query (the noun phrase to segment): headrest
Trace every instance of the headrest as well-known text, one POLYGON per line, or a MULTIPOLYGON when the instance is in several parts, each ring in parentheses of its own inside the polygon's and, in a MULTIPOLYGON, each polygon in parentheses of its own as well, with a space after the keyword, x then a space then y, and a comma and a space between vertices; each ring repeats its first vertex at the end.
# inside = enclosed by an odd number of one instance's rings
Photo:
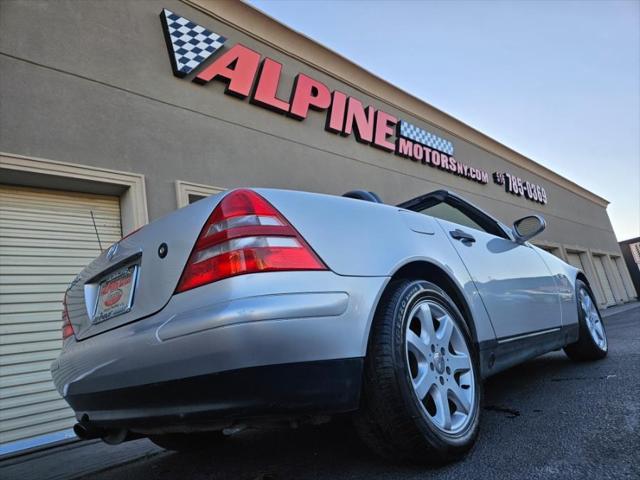
POLYGON ((368 191, 362 190, 353 190, 341 195, 344 197, 358 199, 367 201, 375 203, 383 203, 380 197, 376 193, 368 191))

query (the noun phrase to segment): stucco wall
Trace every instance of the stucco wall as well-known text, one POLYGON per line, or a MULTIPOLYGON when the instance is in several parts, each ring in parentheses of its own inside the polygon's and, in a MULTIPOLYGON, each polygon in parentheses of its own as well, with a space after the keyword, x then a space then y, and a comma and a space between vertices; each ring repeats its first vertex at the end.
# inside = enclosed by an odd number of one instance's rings
POLYGON ((540 239, 612 252, 620 252, 604 207, 539 177, 476 146, 439 129, 347 85, 176 0, 138 2, 61 1, 54 2, 14 1, 0 3, 0 94, 0 151, 139 173, 146 176, 149 216, 152 220, 176 208, 175 179, 223 187, 264 186, 300 189, 338 194, 358 187, 379 192, 385 201, 393 203, 440 188, 453 189, 508 223, 534 210, 546 217, 549 227, 540 239), (312 112, 303 123, 223 94, 224 85, 217 81, 204 86, 173 77, 158 15, 162 7, 169 8, 229 38, 227 45, 241 43, 284 64, 279 96, 287 99, 296 73, 305 73, 329 86, 454 141, 456 159, 489 171, 507 171, 545 187, 549 201, 545 206, 511 195, 491 181, 485 186, 359 143, 324 131, 325 112, 312 112))

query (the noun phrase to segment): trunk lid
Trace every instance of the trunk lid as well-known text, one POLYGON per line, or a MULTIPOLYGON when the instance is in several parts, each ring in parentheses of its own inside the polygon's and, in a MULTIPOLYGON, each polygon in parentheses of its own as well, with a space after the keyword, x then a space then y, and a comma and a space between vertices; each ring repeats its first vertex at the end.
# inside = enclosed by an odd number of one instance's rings
POLYGON ((158 312, 167 304, 174 292, 192 249, 207 219, 224 194, 217 194, 176 211, 149 224, 107 249, 77 276, 69 287, 66 298, 69 317, 77 339, 81 340, 135 321, 158 312), (118 308, 121 313, 113 316, 114 311, 104 313, 104 301, 109 290, 115 292, 111 299, 119 301, 118 308), (161 245, 166 245, 166 255, 162 255, 161 249, 161 245), (103 295, 99 296, 102 284, 103 295))

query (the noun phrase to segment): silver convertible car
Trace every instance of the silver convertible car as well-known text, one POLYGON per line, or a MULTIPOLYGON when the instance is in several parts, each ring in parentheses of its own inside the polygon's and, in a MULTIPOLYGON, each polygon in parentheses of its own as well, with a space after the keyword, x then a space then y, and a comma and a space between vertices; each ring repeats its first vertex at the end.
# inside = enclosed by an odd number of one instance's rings
POLYGON ((279 423, 322 422, 349 411, 365 443, 388 459, 416 462, 443 462, 458 458, 471 448, 478 433, 483 379, 533 357, 562 348, 574 360, 595 360, 605 357, 608 346, 604 327, 585 274, 526 241, 546 228, 541 216, 526 216, 508 227, 455 194, 441 189, 395 206, 383 204, 372 192, 353 191, 343 197, 272 189, 235 189, 202 200, 151 223, 114 244, 76 277, 65 294, 63 318, 63 350, 50 369, 58 390, 77 414, 76 434, 82 438, 101 438, 111 444, 145 436, 164 448, 181 451, 213 444, 245 428, 279 423))

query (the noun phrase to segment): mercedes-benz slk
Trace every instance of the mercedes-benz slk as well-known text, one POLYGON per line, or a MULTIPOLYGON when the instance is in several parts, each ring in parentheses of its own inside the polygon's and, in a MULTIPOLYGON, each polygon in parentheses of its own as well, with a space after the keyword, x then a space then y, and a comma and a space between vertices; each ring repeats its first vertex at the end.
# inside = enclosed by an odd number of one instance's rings
POLYGON ((335 414, 352 412, 355 425, 367 444, 385 457, 415 461, 440 461, 458 458, 470 448, 478 433, 482 380, 506 368, 549 351, 564 348, 570 358, 594 360, 606 356, 608 346, 605 331, 585 273, 527 242, 546 227, 543 219, 535 214, 522 218, 509 227, 450 191, 436 191, 394 206, 381 203, 372 192, 354 191, 344 197, 271 189, 235 189, 204 199, 155 221, 117 242, 79 273, 65 295, 63 318, 63 350, 52 366, 53 382, 77 415, 76 433, 83 438, 101 437, 110 444, 144 436, 168 449, 185 450, 220 441, 242 428, 278 422, 320 422, 335 414))

